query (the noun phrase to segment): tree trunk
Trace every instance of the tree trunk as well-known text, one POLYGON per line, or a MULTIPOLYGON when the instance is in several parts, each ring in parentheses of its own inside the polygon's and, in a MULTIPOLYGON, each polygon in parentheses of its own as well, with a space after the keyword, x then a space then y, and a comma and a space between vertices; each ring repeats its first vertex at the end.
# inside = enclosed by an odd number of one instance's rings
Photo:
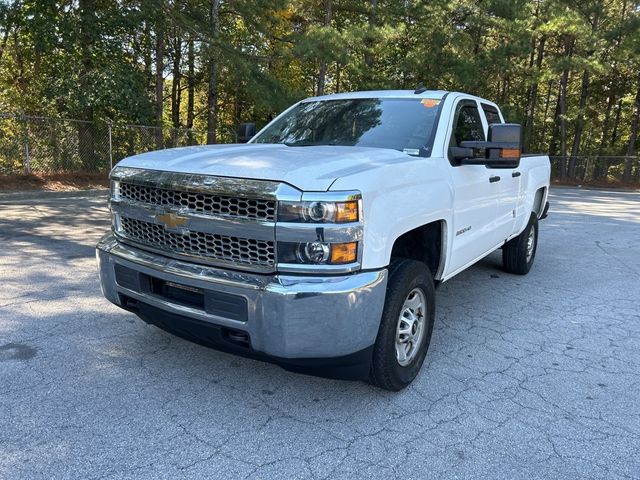
MULTIPOLYGON (((564 180, 567 176, 567 157, 566 130, 566 111, 567 89, 569 77, 569 67, 566 63, 561 75, 556 113, 556 134, 558 138, 553 141, 554 151, 559 139, 560 173, 560 178, 564 180)), ((564 55, 565 59, 571 59, 573 51, 574 38, 570 37, 565 42, 565 48, 564 55)))
POLYGON ((188 144, 191 145, 194 143, 193 138, 194 109, 195 97, 195 87, 196 83, 195 74, 195 62, 194 39, 190 33, 188 41, 188 47, 187 60, 188 66, 187 95, 188 96, 187 103, 187 116, 186 125, 188 129, 188 144))
POLYGON ((611 114, 613 107, 615 103, 615 96, 611 90, 607 99, 607 107, 606 107, 601 139, 598 150, 598 155, 602 155, 608 146, 608 142, 610 133, 609 127, 610 129, 611 114))
MULTIPOLYGON (((585 69, 583 73, 578 115, 576 121, 574 140, 571 152, 571 157, 569 161, 568 171, 568 175, 571 179, 575 178, 576 158, 579 153, 584 126, 584 117, 585 109, 589 93, 590 76, 588 70, 585 69)), ((591 26, 591 33, 595 36, 598 27, 599 19, 599 13, 597 10, 592 20, 590 20, 591 26)), ((587 52, 587 57, 591 58, 595 51, 592 49, 587 52)))
POLYGON ((612 91, 613 82, 612 82, 607 101, 607 105, 604 117, 601 140, 597 152, 597 157, 595 162, 593 178, 598 179, 603 178, 605 169, 601 157, 608 146, 611 115, 612 110, 615 103, 615 97, 612 91))
POLYGON ((473 52, 474 56, 477 56, 480 52, 482 44, 482 38, 483 32, 482 28, 479 24, 474 34, 474 47, 473 52))
MULTIPOLYGON (((613 129, 610 141, 609 149, 611 150, 614 146, 617 140, 618 136, 618 131, 621 114, 623 101, 622 99, 619 99, 616 109, 616 113, 614 121, 613 129)), ((608 174, 610 166, 610 163, 608 159, 604 159, 603 165, 602 178, 606 180, 608 179, 608 174)))
POLYGON ((549 148, 549 154, 553 156, 560 156, 558 148, 560 127, 559 126, 559 119, 561 108, 561 92, 560 81, 558 81, 557 86, 557 95, 555 99, 556 104, 553 118, 554 120, 549 148))
POLYGON ((619 125, 622 109, 623 101, 621 97, 618 102, 616 109, 616 113, 613 127, 609 144, 609 147, 612 148, 615 144, 618 138, 618 133, 619 125))
MULTIPOLYGON (((567 102, 567 91, 569 76, 569 67, 565 67, 561 78, 560 89, 560 152, 561 156, 566 157, 567 153, 566 136, 566 124, 567 102)), ((572 58, 573 38, 568 45, 565 53, 568 58, 572 58)))
POLYGON ((585 109, 588 96, 589 80, 589 73, 585 70, 583 73, 581 91, 579 103, 579 112, 576 121, 575 134, 568 166, 568 178, 575 179, 576 158, 579 153, 580 144, 582 139, 582 135, 584 127, 584 109, 585 109))
MULTIPOLYGON (((318 97, 324 95, 326 77, 327 69, 327 62, 325 59, 321 59, 320 64, 318 78, 317 93, 318 97)), ((325 0, 324 3, 325 8, 324 15, 324 26, 329 27, 331 23, 332 15, 332 0, 325 0)))
MULTIPOLYGON (((536 78, 530 87, 527 97, 527 103, 524 134, 524 147, 525 153, 529 151, 532 142, 535 110, 537 104, 538 82, 537 76, 541 70, 544 54, 544 50, 546 41, 546 37, 542 36, 538 43, 536 60, 535 61, 536 69, 535 67, 536 78)), ((533 66, 533 56, 532 58, 531 66, 533 66)))
MULTIPOLYGON (((553 88, 553 82, 549 80, 548 84, 547 93, 544 105, 544 111, 543 116, 542 129, 538 138, 540 139, 537 146, 544 144, 546 137, 549 108, 551 103, 551 95, 553 88)), ((552 152, 549 144, 549 148, 545 149, 549 152, 552 152)))
POLYGON ((181 57, 182 41, 179 37, 179 32, 176 32, 173 43, 174 57, 173 55, 172 75, 171 108, 172 123, 174 128, 176 129, 180 128, 180 122, 181 84, 181 57))
MULTIPOLYGON (((531 110, 532 101, 533 85, 538 83, 536 78, 536 81, 530 83, 527 87, 527 92, 525 95, 526 103, 524 111, 524 117, 522 123, 522 148, 523 152, 529 152, 530 132, 532 131, 531 122, 529 117, 529 113, 531 110)), ((533 70, 533 65, 535 64, 536 54, 536 35, 534 34, 531 38, 531 47, 529 51, 529 68, 528 73, 530 74, 533 70)), ((537 3, 534 15, 538 19, 539 5, 537 3)))
POLYGON ((623 181, 625 183, 630 183, 632 178, 633 157, 636 151, 636 144, 638 136, 638 132, 640 121, 640 76, 638 82, 638 87, 635 99, 633 116, 631 121, 630 136, 627 147, 625 162, 624 166, 623 181))
POLYGON ((10 31, 12 27, 11 23, 9 21, 6 26, 5 24, 2 41, 0 43, 0 60, 1 62, 8 40, 10 31))
POLYGON ((242 121, 242 116, 243 104, 240 91, 240 88, 238 88, 234 97, 233 110, 233 123, 235 127, 238 127, 242 121))
POLYGON ((364 61, 367 68, 370 72, 373 68, 374 60, 372 49, 375 43, 375 40, 373 31, 377 23, 377 12, 378 0, 370 0, 370 4, 368 16, 368 30, 367 37, 365 40, 365 46, 364 61))
POLYGON ((214 42, 209 49, 208 73, 207 110, 207 144, 215 144, 217 140, 216 134, 217 126, 218 79, 218 61, 215 55, 214 49, 216 40, 219 32, 219 14, 220 0, 211 0, 210 7, 210 35, 214 42))
MULTIPOLYGON (((159 18, 156 25, 155 58, 155 114, 156 136, 156 148, 160 149, 163 148, 163 134, 162 130, 163 110, 164 71, 164 31, 162 23, 163 19, 159 18)), ((159 9, 162 10, 162 0, 160 0, 160 4, 159 9)))
POLYGON ((155 88, 153 86, 154 79, 152 69, 153 71, 153 60, 152 53, 154 49, 153 45, 151 28, 148 22, 145 22, 143 37, 141 41, 141 45, 142 53, 145 83, 145 87, 149 89, 155 88))

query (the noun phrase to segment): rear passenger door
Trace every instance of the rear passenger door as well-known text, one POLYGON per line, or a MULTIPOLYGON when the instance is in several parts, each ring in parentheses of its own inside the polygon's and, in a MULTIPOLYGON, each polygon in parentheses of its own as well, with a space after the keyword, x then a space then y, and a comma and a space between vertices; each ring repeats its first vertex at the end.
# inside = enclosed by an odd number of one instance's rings
MULTIPOLYGON (((504 169, 490 169, 493 173, 493 178, 499 177, 497 184, 498 189, 497 208, 495 223, 495 227, 498 240, 504 241, 512 234, 516 224, 517 206, 519 202, 521 175, 518 168, 512 169, 504 169)), ((485 103, 481 103, 482 111, 487 127, 492 124, 503 123, 503 120, 497 108, 493 105, 485 103)))
MULTIPOLYGON (((482 165, 461 165, 449 155, 454 193, 452 254, 448 265, 446 275, 458 271, 495 247, 499 241, 495 229, 499 186, 492 178, 496 173, 482 165)), ((459 147, 462 141, 486 141, 486 123, 484 113, 482 115, 477 101, 470 99, 460 99, 454 109, 453 120, 448 143, 449 147, 459 147)))

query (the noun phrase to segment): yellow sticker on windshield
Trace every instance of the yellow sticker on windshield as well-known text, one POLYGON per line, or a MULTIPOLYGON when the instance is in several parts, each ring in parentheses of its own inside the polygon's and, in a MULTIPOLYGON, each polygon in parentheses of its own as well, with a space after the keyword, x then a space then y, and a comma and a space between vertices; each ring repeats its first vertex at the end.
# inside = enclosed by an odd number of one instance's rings
POLYGON ((428 108, 432 108, 440 104, 440 100, 427 98, 423 98, 421 102, 422 105, 428 108))

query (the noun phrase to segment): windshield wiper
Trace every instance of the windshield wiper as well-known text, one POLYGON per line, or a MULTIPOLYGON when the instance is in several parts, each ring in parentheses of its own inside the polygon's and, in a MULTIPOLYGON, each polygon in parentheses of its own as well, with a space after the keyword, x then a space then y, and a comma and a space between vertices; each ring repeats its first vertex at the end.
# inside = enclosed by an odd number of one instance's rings
POLYGON ((320 144, 314 143, 301 141, 299 142, 283 142, 286 146, 293 147, 297 147, 316 146, 320 144))

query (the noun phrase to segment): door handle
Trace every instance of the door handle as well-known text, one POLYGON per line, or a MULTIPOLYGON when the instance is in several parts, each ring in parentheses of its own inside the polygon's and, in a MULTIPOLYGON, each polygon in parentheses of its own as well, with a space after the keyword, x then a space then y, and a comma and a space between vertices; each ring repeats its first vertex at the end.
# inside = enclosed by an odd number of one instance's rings
POLYGON ((512 177, 514 178, 519 177, 521 176, 521 172, 517 171, 513 171, 515 172, 512 172, 512 177))
POLYGON ((499 176, 491 176, 489 179, 490 183, 494 183, 500 181, 501 179, 501 177, 499 176))

